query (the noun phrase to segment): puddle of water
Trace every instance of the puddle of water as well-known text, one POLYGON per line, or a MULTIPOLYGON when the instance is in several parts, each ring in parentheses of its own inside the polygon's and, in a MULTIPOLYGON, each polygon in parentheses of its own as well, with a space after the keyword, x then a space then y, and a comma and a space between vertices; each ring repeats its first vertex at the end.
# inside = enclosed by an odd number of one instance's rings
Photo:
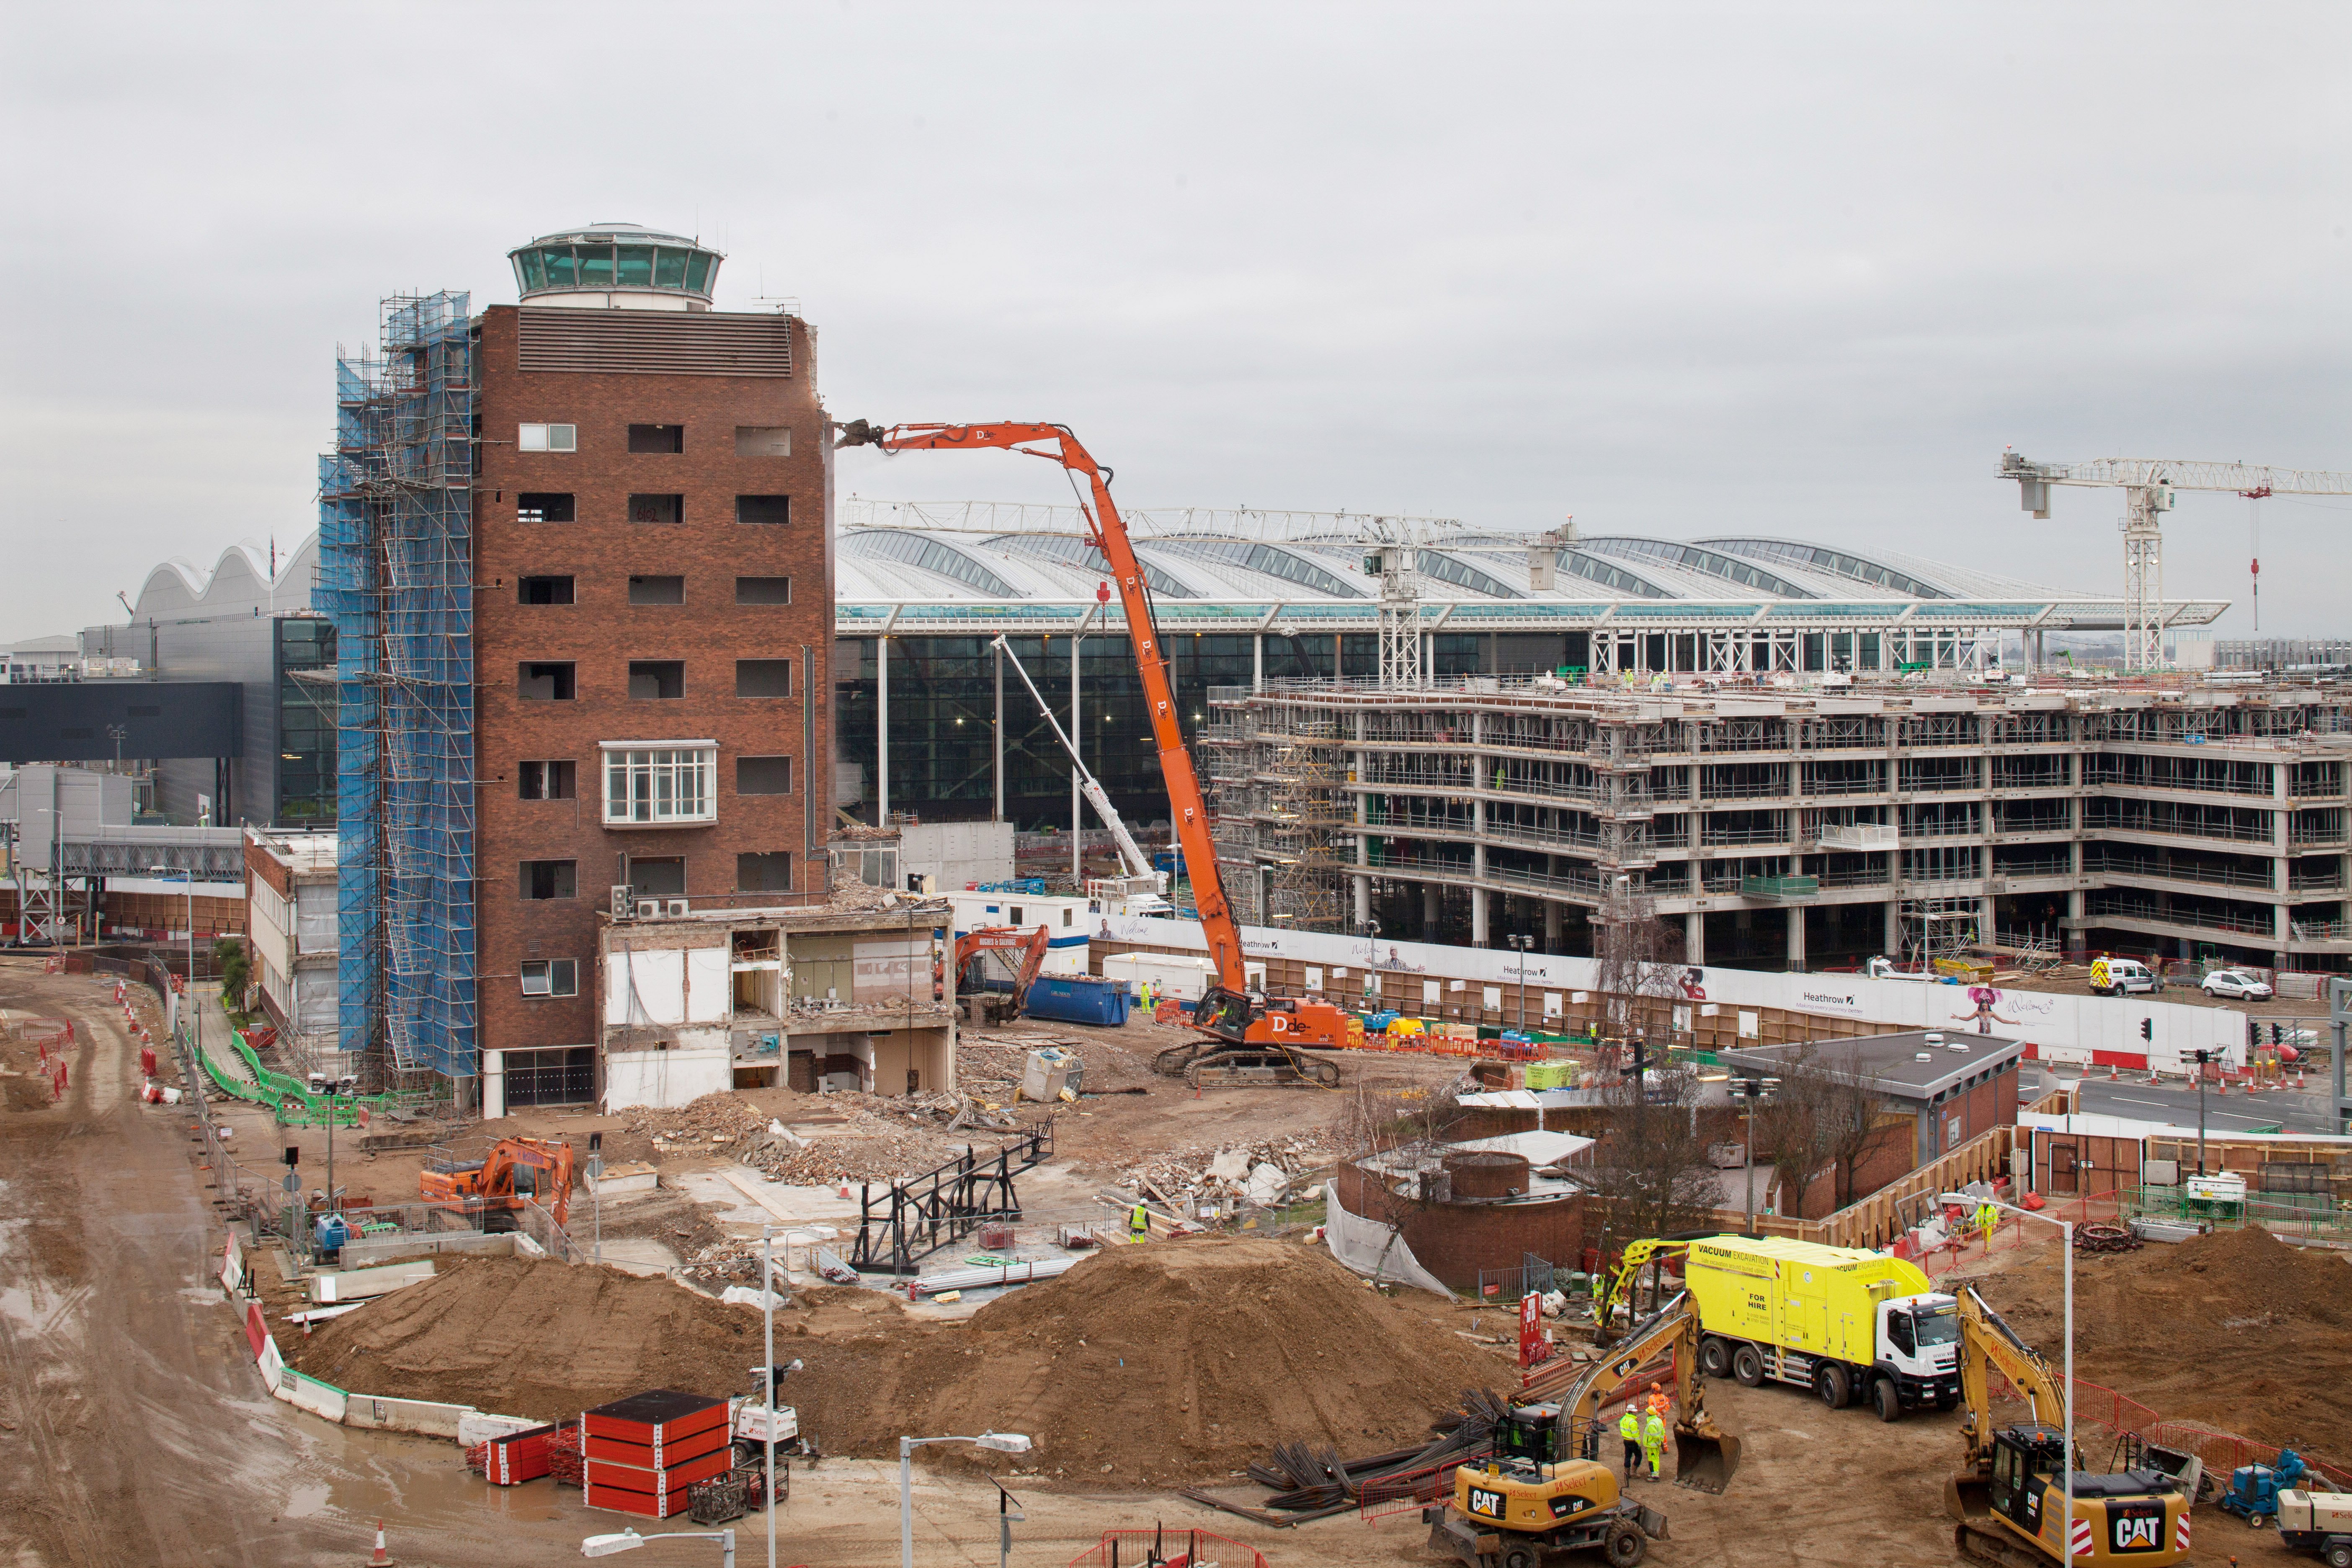
POLYGON ((323 1484, 306 1484, 295 1488, 280 1510, 281 1517, 292 1519, 309 1518, 325 1511, 330 1502, 332 1489, 323 1484))

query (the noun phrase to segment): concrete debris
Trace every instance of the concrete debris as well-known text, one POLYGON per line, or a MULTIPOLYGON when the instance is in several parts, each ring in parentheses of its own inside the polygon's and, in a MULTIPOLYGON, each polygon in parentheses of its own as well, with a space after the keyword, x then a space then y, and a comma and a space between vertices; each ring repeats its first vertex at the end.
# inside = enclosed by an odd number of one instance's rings
POLYGON ((1333 1163, 1340 1155, 1319 1131, 1310 1131, 1265 1143, 1213 1150, 1186 1150, 1160 1152, 1122 1169, 1118 1184, 1134 1190, 1153 1189, 1187 1207, 1273 1207, 1289 1195, 1299 1177, 1333 1163))

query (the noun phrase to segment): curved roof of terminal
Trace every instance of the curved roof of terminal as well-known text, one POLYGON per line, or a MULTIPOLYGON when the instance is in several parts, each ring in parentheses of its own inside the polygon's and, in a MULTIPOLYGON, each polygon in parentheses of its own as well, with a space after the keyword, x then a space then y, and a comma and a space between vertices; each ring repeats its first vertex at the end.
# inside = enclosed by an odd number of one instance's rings
MULTIPOLYGON (((1454 630, 1484 629, 1484 623, 1586 622, 1600 617, 1840 621, 1994 621, 2079 629, 2122 624, 2119 596, 2039 584, 1902 552, 1832 545, 1773 535, 1717 535, 1685 541, 1627 535, 1584 536, 1559 552, 1552 588, 1531 587, 1528 554, 1537 537, 1439 520, 1377 520, 1368 516, 1171 509, 1123 513, 1155 598, 1171 619, 1256 621, 1280 610, 1280 621, 1371 619, 1380 590, 1357 538, 1375 524, 1406 525, 1418 542, 1424 615, 1443 610, 1454 630)), ((851 499, 840 504, 837 597, 843 621, 853 624, 895 606, 949 603, 976 619, 989 604, 1003 606, 1005 619, 1033 618, 1007 601, 1068 606, 1091 604, 1109 574, 1075 508, 980 503, 887 503, 851 499)), ((2225 608, 2224 600, 2168 600, 2172 624, 2205 624, 2225 608)))

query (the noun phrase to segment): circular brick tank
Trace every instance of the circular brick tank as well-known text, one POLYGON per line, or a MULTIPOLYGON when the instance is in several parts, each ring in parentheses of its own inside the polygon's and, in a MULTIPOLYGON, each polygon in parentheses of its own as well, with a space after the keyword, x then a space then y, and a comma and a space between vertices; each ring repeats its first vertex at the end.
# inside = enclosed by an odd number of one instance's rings
POLYGON ((1473 1151, 1444 1155, 1442 1163, 1450 1179, 1450 1192, 1454 1201, 1502 1198, 1528 1192, 1530 1164, 1525 1157, 1508 1152, 1473 1151))

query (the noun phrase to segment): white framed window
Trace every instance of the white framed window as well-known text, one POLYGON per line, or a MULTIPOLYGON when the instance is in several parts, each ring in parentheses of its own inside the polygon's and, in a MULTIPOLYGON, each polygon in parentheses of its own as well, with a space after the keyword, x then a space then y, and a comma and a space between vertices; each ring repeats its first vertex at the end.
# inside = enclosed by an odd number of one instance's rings
POLYGON ((525 423, 519 426, 518 449, 524 452, 576 452, 576 426, 572 424, 543 424, 525 423))
POLYGON ((572 959, 524 961, 520 965, 520 972, 522 994, 528 996, 571 996, 578 994, 577 961, 572 959))
POLYGON ((718 746, 716 741, 634 742, 604 742, 604 822, 608 826, 664 826, 716 821, 718 746))

